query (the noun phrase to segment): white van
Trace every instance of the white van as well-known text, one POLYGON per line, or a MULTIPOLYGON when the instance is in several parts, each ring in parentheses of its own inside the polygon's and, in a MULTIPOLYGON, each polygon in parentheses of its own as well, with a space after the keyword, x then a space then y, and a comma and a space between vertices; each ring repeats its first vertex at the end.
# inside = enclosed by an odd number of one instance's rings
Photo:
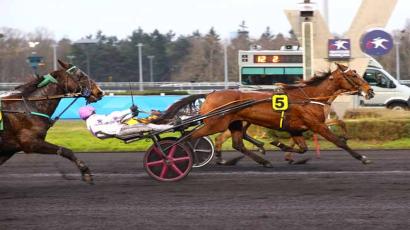
POLYGON ((363 77, 373 88, 375 93, 375 97, 370 100, 366 100, 360 99, 360 106, 384 106, 390 109, 397 110, 409 110, 410 106, 410 87, 402 84, 393 77, 386 71, 383 68, 375 59, 371 58, 367 69, 363 77))

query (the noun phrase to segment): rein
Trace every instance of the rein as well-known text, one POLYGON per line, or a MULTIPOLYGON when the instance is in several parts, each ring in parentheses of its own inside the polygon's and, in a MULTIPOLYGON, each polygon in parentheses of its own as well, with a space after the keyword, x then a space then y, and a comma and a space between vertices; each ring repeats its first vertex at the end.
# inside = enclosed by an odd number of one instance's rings
MULTIPOLYGON (((360 90, 360 86, 351 79, 345 75, 349 70, 350 69, 346 69, 346 70, 341 72, 343 73, 342 75, 345 80, 350 83, 353 87, 357 89, 358 90, 351 91, 347 91, 343 90, 337 91, 332 95, 328 96, 310 97, 307 95, 303 89, 303 87, 298 87, 298 89, 302 92, 305 97, 306 102, 304 103, 310 103, 317 104, 325 106, 326 105, 330 105, 329 100, 333 99, 340 95, 346 94, 346 95, 358 93, 360 90), (327 101, 325 103, 321 102, 323 101, 327 101)), ((292 95, 291 93, 287 93, 285 94, 292 95)))
POLYGON ((69 93, 71 94, 66 94, 54 95, 50 96, 36 97, 20 98, 2 98, 1 101, 21 101, 25 100, 30 101, 38 101, 54 99, 69 98, 74 97, 78 97, 83 95, 80 93, 69 93))

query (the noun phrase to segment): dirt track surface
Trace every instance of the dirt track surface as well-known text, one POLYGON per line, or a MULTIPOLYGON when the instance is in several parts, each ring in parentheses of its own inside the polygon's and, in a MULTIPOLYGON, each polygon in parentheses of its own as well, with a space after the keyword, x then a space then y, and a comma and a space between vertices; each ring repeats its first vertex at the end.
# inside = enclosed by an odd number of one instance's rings
MULTIPOLYGON (((265 169, 247 159, 236 166, 226 167, 212 164, 200 169, 194 169, 185 180, 175 183, 163 183, 152 180, 142 169, 142 153, 126 153, 76 154, 89 164, 95 175, 95 185, 91 186, 82 182, 75 167, 66 160, 56 156, 27 155, 21 154, 17 155, 0 167, 0 229, 181 229, 299 229, 410 229, 410 151, 402 151, 361 151, 375 162, 371 165, 363 165, 358 161, 351 158, 347 153, 339 151, 330 151, 322 152, 321 159, 312 159, 307 165, 287 165, 282 159, 283 154, 278 152, 269 152, 267 158, 273 161, 274 169, 265 169)), ((306 156, 314 156, 310 151, 306 156)), ((228 158, 234 155, 229 153, 228 158)))

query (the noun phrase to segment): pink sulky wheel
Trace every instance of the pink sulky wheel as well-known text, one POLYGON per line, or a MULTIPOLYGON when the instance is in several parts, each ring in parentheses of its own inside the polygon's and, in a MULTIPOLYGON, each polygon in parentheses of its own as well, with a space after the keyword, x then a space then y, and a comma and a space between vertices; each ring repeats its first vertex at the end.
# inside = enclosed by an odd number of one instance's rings
POLYGON ((144 159, 144 167, 148 174, 155 179, 160 181, 171 182, 180 180, 187 176, 192 168, 193 161, 191 151, 185 144, 181 143, 174 145, 176 142, 176 140, 160 140, 157 145, 153 144, 146 152, 144 159), (162 154, 160 149, 156 146, 159 146, 165 152, 166 157, 162 154))

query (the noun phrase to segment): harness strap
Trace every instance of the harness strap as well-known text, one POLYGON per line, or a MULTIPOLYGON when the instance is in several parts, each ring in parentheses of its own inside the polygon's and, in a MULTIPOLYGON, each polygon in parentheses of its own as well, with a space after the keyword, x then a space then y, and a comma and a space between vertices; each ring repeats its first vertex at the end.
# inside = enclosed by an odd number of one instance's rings
POLYGON ((321 106, 326 106, 329 104, 321 103, 323 102, 313 101, 309 101, 309 103, 314 104, 323 105, 321 106))
POLYGON ((77 67, 73 65, 73 66, 66 70, 66 74, 67 73, 71 75, 75 73, 76 70, 77 72, 78 68, 79 67, 77 67))
POLYGON ((48 115, 43 113, 35 112, 30 112, 30 114, 38 116, 47 118, 47 119, 51 120, 51 117, 48 115))

